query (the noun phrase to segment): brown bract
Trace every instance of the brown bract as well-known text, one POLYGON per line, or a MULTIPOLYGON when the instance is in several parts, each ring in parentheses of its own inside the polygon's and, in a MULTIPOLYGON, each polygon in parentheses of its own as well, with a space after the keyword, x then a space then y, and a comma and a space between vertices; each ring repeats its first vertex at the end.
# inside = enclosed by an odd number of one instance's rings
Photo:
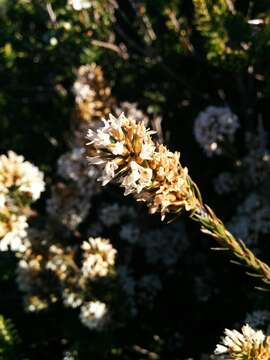
POLYGON ((194 192, 191 186, 191 180, 188 174, 188 168, 183 168, 180 162, 180 153, 177 152, 173 153, 168 150, 165 146, 159 145, 153 156, 153 160, 149 161, 149 166, 153 172, 153 178, 151 188, 142 192, 137 198, 142 201, 147 201, 150 213, 160 212, 163 219, 167 213, 175 213, 180 211, 183 209, 189 211, 195 208, 198 202, 194 194, 194 192))

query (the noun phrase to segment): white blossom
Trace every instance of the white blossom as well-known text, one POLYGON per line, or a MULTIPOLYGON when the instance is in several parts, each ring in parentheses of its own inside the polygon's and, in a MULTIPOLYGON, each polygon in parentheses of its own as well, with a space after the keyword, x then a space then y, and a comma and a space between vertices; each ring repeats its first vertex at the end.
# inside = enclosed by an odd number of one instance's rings
POLYGON ((194 127, 194 131, 195 137, 198 142, 205 152, 207 156, 219 155, 224 152, 224 145, 233 142, 235 133, 239 126, 239 122, 237 116, 231 112, 231 110, 227 107, 222 107, 208 106, 205 110, 201 112, 195 120, 194 127))
POLYGON ((92 330, 93 329, 98 330, 102 328, 106 320, 106 316, 108 312, 106 304, 102 302, 98 301, 91 301, 86 303, 85 303, 81 306, 80 311, 80 319, 83 324, 87 327, 92 330))
MULTIPOLYGON (((25 251, 27 246, 25 238, 27 234, 26 229, 28 226, 26 217, 22 215, 18 216, 14 214, 10 215, 9 223, 11 227, 11 228, 6 234, 0 241, 0 251, 7 251, 9 250, 14 251, 23 252, 25 251)), ((1 224, 0 222, 0 226, 1 228, 1 224)))
POLYGON ((25 161, 24 157, 18 155, 12 151, 9 151, 7 156, 2 154, 0 157, 0 181, 1 187, 5 187, 8 189, 12 187, 16 187, 17 191, 30 195, 33 201, 37 200, 40 196, 41 192, 43 192, 45 188, 44 177, 43 173, 35 166, 29 162, 25 161))
POLYGON ((82 272, 84 276, 89 278, 94 279, 98 277, 102 277, 107 276, 110 270, 115 264, 115 259, 117 251, 113 247, 107 239, 97 238, 89 238, 88 242, 84 241, 81 247, 83 251, 83 255, 82 272))
POLYGON ((153 154, 155 150, 155 146, 153 144, 145 143, 143 144, 142 145, 142 146, 140 154, 141 159, 145 160, 149 160, 152 159, 153 154))
POLYGON ((139 165, 134 161, 131 161, 130 166, 130 174, 124 178, 121 186, 125 187, 125 191, 124 195, 128 195, 128 194, 136 192, 138 193, 142 191, 142 189, 150 185, 151 184, 152 174, 152 169, 148 168, 145 168, 139 165))
POLYGON ((67 307, 76 308, 82 305, 83 301, 83 300, 79 294, 72 292, 68 289, 65 289, 63 292, 62 296, 64 305, 67 307))
POLYGON ((219 356, 223 359, 251 359, 250 355, 252 354, 254 359, 260 359, 265 360, 269 359, 270 353, 269 343, 266 339, 266 337, 261 330, 257 331, 253 329, 247 324, 242 327, 242 332, 238 332, 237 330, 233 330, 225 329, 225 337, 222 338, 222 344, 218 344, 215 350, 215 355, 219 356))
POLYGON ((74 10, 78 11, 82 11, 81 10, 90 8, 92 6, 91 1, 87 0, 69 0, 68 3, 68 4, 72 6, 74 10))
POLYGON ((102 183, 103 186, 107 184, 114 178, 115 174, 115 170, 119 169, 118 168, 118 165, 114 162, 112 161, 110 161, 106 163, 103 174, 98 180, 103 182, 102 183))

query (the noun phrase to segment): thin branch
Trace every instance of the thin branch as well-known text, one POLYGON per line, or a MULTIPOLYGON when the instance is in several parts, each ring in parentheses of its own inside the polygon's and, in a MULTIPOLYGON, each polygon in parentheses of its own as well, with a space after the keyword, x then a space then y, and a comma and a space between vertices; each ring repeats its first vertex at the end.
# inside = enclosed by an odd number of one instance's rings
POLYGON ((99 47, 105 48, 117 53, 119 56, 126 60, 129 56, 127 52, 128 51, 125 51, 115 44, 107 42, 101 41, 94 39, 91 42, 92 45, 99 47))

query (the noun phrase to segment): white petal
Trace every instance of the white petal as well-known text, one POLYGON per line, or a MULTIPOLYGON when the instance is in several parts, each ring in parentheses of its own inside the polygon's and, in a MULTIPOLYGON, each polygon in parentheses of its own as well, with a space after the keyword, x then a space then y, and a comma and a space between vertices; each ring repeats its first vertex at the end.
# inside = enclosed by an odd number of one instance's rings
POLYGON ((219 355, 222 354, 227 353, 228 349, 228 348, 220 344, 219 343, 216 347, 215 351, 214 352, 215 355, 219 355))

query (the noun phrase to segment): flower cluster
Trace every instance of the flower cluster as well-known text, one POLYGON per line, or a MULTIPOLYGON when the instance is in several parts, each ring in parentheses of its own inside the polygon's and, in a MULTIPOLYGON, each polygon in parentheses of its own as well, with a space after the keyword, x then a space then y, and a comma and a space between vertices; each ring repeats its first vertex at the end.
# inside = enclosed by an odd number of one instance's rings
POLYGON ((99 65, 93 64, 87 65, 83 65, 78 69, 77 74, 77 78, 73 86, 73 90, 75 97, 76 108, 77 116, 81 119, 87 122, 92 120, 96 120, 100 118, 109 114, 112 108, 115 104, 115 100, 112 96, 111 89, 107 84, 104 78, 102 70, 99 65))
POLYGON ((254 247, 262 237, 270 233, 270 224, 268 196, 270 192, 269 183, 269 160, 270 162, 269 150, 267 147, 267 135, 265 130, 261 121, 258 122, 257 130, 252 134, 250 132, 245 134, 245 152, 243 156, 238 156, 231 165, 231 170, 220 173, 214 183, 215 189, 218 194, 237 194, 238 203, 235 212, 229 222, 228 225, 232 232, 237 236, 254 247), (239 192, 236 190, 240 188, 244 191, 239 192))
POLYGON ((258 242, 261 235, 266 235, 270 233, 270 208, 268 203, 264 197, 258 194, 254 193, 250 193, 246 199, 238 206, 236 212, 232 218, 228 226, 236 236, 240 238, 245 240, 245 242, 253 245, 258 242))
POLYGON ((8 209, 1 209, 0 222, 0 251, 9 251, 7 250, 16 251, 24 251, 25 249, 24 239, 26 235, 26 229, 28 226, 27 221, 27 217, 23 215, 20 215, 9 212, 8 209))
POLYGON ((83 251, 83 256, 82 271, 84 276, 93 279, 100 277, 106 276, 109 272, 110 268, 114 266, 115 262, 116 250, 112 246, 109 241, 110 240, 99 238, 89 238, 89 240, 84 242, 81 247, 83 251))
POLYGON ((93 167, 89 167, 84 155, 85 150, 77 147, 59 157, 57 171, 63 180, 58 182, 52 186, 52 191, 51 196, 47 201, 47 211, 51 218, 55 219, 67 227, 68 229, 73 230, 85 219, 91 206, 90 198, 99 191, 96 182, 98 175, 97 170, 93 167))
POLYGON ((143 231, 142 232, 139 243, 144 248, 145 254, 146 259, 149 264, 158 265, 162 269, 166 269, 166 271, 171 272, 173 268, 176 264, 179 259, 184 253, 188 246, 185 230, 182 222, 177 221, 171 224, 167 224, 162 227, 158 229, 153 229, 148 231, 147 233, 143 231))
POLYGON ((104 170, 99 180, 105 185, 113 179, 117 180, 125 190, 125 195, 134 194, 138 201, 143 201, 147 203, 151 213, 160 212, 163 219, 167 213, 179 212, 184 208, 188 211, 194 209, 197 203, 193 188, 189 177, 187 168, 183 168, 179 160, 180 154, 176 152, 172 153, 164 145, 156 145, 152 140, 151 136, 154 132, 145 128, 144 124, 138 123, 134 120, 126 117, 122 114, 117 118, 110 114, 108 121, 103 118, 104 126, 96 131, 89 129, 87 136, 89 148, 88 153, 90 163, 98 165, 104 170))
POLYGON ((268 360, 270 357, 270 337, 266 337, 261 330, 257 331, 253 330, 249 325, 242 326, 242 331, 241 333, 236 330, 225 329, 225 336, 222 340, 222 344, 218 344, 216 348, 215 353, 219 358, 226 360, 238 359, 255 360, 268 360))
POLYGON ((65 280, 73 275, 73 259, 75 252, 73 248, 69 247, 64 248, 60 243, 56 243, 48 229, 40 229, 30 228, 27 233, 27 247, 25 252, 18 254, 19 260, 17 270, 17 282, 19 289, 24 293, 24 304, 26 311, 36 312, 42 310, 58 300, 59 295, 56 287, 52 286, 58 283, 63 284, 65 280))
POLYGON ((9 151, 7 155, 1 155, 0 158, 0 250, 3 251, 10 249, 14 251, 22 251, 26 248, 22 240, 26 234, 25 230, 27 227, 27 218, 31 213, 29 205, 40 197, 41 192, 44 191, 45 186, 43 173, 36 167, 29 162, 24 160, 24 157, 18 155, 12 151, 9 151))
MULTIPOLYGON (((68 228, 74 230, 81 224, 88 214, 91 206, 91 199, 99 190, 96 181, 98 174, 97 168, 89 167, 86 159, 84 146, 86 133, 89 128, 96 131, 103 123, 99 120, 101 116, 105 116, 114 109, 116 113, 121 113, 123 108, 132 118, 145 124, 149 123, 149 118, 140 110, 135 103, 125 102, 118 104, 116 100, 112 95, 110 86, 106 82, 101 68, 93 63, 93 64, 81 66, 77 72, 77 78, 74 84, 73 89, 75 96, 76 109, 72 124, 72 137, 69 141, 71 146, 71 150, 61 156, 58 161, 58 166, 57 170, 58 174, 63 180, 53 185, 51 198, 47 202, 47 211, 52 218, 57 219, 68 228)), ((107 215, 105 221, 109 221, 107 215)), ((116 214, 114 211, 109 213, 116 214)))
POLYGON ((98 301, 90 301, 92 302, 85 303, 81 308, 80 313, 80 317, 81 321, 84 325, 90 329, 94 329, 99 330, 102 328, 106 321, 108 311, 105 303, 98 301))
POLYGON ((87 9, 91 7, 91 1, 87 0, 69 0, 68 2, 69 6, 70 4, 74 10, 79 11, 84 10, 82 9, 87 9))
POLYGON ((214 155, 219 155, 223 153, 225 148, 229 144, 233 142, 235 133, 239 126, 239 124, 237 116, 231 112, 231 110, 227 107, 221 107, 209 106, 202 112, 198 116, 195 120, 194 127, 194 131, 195 137, 197 141, 204 150, 207 156, 210 157, 214 155))
POLYGON ((238 165, 239 169, 243 174, 246 178, 245 180, 247 185, 251 184, 256 186, 260 185, 264 182, 268 182, 269 177, 270 173, 270 152, 267 146, 267 138, 266 131, 263 126, 263 124, 259 121, 258 127, 256 132, 252 133, 248 132, 245 137, 245 143, 247 150, 246 154, 243 158, 238 160, 238 165))
POLYGON ((25 195, 33 201, 37 200, 40 196, 41 192, 44 191, 44 186, 43 173, 39 171, 37 167, 33 166, 30 162, 24 160, 24 157, 18 155, 12 151, 9 151, 7 156, 5 155, 0 155, 0 175, 1 193, 6 193, 12 190, 17 190, 21 195, 25 195))
POLYGON ((138 108, 138 104, 126 101, 118 103, 116 99, 112 94, 111 87, 106 83, 102 69, 94 63, 87 65, 82 65, 77 71, 77 77, 73 87, 73 92, 75 96, 75 110, 74 117, 75 123, 73 124, 75 136, 75 140, 74 141, 77 146, 83 146, 85 142, 85 135, 89 127, 96 129, 101 125, 100 119, 109 115, 109 113, 114 113, 119 117, 123 111, 129 117, 139 122, 143 122, 145 126, 149 124, 150 120, 148 116, 143 111, 138 108))
MULTIPOLYGON (((92 281, 108 275, 113 269, 115 261, 116 251, 107 239, 97 238, 91 238, 83 243, 81 247, 77 246, 63 246, 63 244, 55 241, 54 235, 49 228, 45 229, 39 229, 31 228, 27 234, 27 248, 25 252, 18 254, 19 260, 17 270, 17 281, 19 289, 24 293, 24 304, 26 311, 33 312, 37 312, 49 307, 53 303, 62 301, 65 307, 80 308, 80 318, 84 324, 90 328, 99 327, 101 320, 101 310, 99 306, 94 306, 95 302, 89 301, 89 288, 92 281), (77 261, 81 256, 82 262, 77 261), (97 323, 93 322, 95 318, 97 323)), ((107 310, 105 303, 103 311, 107 310)), ((101 304, 98 300, 97 305, 101 304)))

